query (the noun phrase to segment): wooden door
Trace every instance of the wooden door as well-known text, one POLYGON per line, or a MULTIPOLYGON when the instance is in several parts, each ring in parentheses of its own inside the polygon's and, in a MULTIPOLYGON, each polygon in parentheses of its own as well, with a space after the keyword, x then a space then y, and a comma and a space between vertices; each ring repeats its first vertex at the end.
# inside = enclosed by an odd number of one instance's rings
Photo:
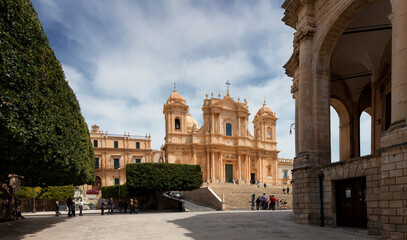
POLYGON ((228 182, 232 182, 233 180, 233 165, 231 164, 225 164, 225 181, 228 182))
POLYGON ((335 182, 336 204, 336 209, 337 225, 340 226, 352 227, 367 228, 367 219, 366 198, 365 200, 366 192, 366 177, 356 178, 337 181, 335 182))

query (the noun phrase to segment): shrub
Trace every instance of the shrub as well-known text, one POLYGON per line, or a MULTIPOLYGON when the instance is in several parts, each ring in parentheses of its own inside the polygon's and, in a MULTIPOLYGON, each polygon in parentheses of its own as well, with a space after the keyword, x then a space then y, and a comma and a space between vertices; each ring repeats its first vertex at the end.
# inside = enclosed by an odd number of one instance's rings
MULTIPOLYGON (((114 185, 112 186, 103 186, 101 190, 102 190, 102 198, 108 199, 109 198, 119 199, 119 185, 114 185)), ((128 198, 127 187, 126 183, 122 185, 120 185, 120 198, 125 199, 123 198, 128 198)))
POLYGON ((126 169, 127 189, 130 196, 139 196, 146 195, 157 192, 161 192, 174 190, 185 191, 197 189, 203 184, 203 178, 200 165, 173 164, 165 163, 140 163, 138 164, 127 164, 126 169))

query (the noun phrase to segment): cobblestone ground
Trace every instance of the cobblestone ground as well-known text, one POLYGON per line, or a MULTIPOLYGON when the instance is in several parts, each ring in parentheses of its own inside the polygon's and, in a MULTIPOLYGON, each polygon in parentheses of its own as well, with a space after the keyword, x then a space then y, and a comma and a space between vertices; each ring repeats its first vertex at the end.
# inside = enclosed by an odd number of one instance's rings
POLYGON ((223 212, 213 211, 207 212, 164 212, 158 213, 148 212, 135 215, 123 214, 106 215, 102 216, 98 214, 86 214, 80 217, 69 218, 65 216, 58 217, 52 216, 28 216, 25 220, 5 223, 0 223, 0 239, 108 239, 259 239, 289 239, 293 238, 302 239, 336 239, 345 240, 375 239, 375 237, 346 229, 332 228, 322 228, 315 226, 298 225, 294 223, 292 211, 258 211, 254 212, 248 211, 229 211, 223 212))

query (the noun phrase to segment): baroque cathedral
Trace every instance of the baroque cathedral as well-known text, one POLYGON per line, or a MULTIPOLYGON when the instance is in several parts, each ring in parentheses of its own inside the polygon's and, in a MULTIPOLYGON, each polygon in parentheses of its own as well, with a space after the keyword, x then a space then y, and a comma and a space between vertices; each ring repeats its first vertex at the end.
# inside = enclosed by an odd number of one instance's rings
POLYGON ((177 91, 174 85, 174 90, 163 107, 163 113, 165 117, 165 144, 162 148, 166 163, 187 164, 201 164, 204 180, 208 183, 230 182, 249 183, 287 184, 291 178, 292 159, 278 159, 278 154, 276 136, 276 114, 264 103, 255 116, 253 121, 254 127, 254 137, 249 131, 248 127, 250 115, 246 99, 242 103, 238 97, 237 102, 231 97, 229 91, 222 99, 220 93, 217 99, 212 93, 209 99, 207 94, 202 106, 203 116, 203 126, 200 127, 196 120, 189 113, 190 109, 185 100, 177 91))

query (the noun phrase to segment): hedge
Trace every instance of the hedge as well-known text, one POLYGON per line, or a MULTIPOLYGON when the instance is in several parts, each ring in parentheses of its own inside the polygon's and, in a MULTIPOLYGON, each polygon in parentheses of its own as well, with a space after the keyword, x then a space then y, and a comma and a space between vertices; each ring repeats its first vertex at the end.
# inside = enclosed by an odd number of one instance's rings
POLYGON ((138 163, 136 164, 127 164, 126 169, 127 189, 130 196, 139 196, 146 195, 157 192, 172 191, 178 190, 179 191, 185 191, 197 189, 203 184, 203 177, 200 165, 173 164, 167 163, 138 163))
MULTIPOLYGON (((111 198, 118 199, 119 193, 119 185, 115 185, 111 186, 102 186, 101 191, 102 189, 102 198, 108 199, 111 198)), ((128 198, 127 187, 126 183, 122 185, 120 185, 120 196, 122 199, 127 198, 128 198)))

